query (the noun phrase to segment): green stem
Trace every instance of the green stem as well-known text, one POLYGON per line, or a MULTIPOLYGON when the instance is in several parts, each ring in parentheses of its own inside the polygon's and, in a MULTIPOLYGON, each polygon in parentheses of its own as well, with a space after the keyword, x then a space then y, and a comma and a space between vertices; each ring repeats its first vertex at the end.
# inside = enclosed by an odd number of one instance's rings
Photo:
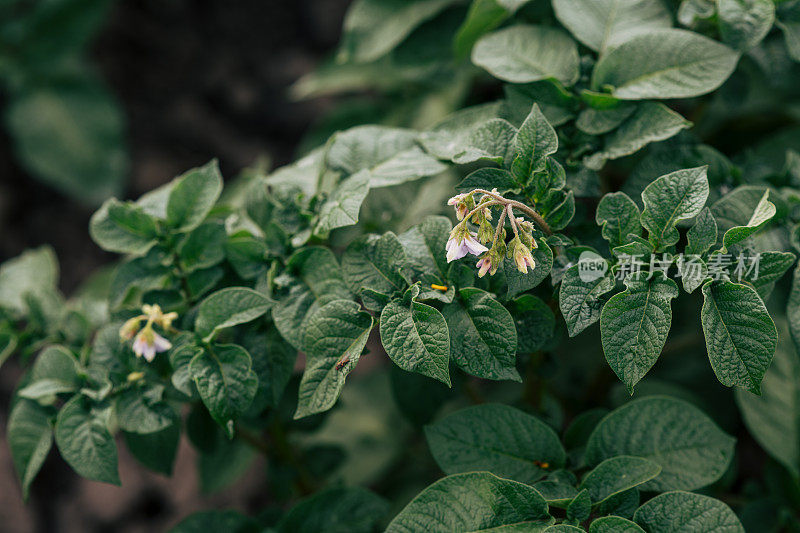
POLYGON ((553 233, 549 226, 538 212, 523 203, 513 200, 508 199, 496 193, 482 189, 475 189, 473 192, 484 194, 503 204, 512 206, 518 208, 532 218, 536 224, 540 227, 545 234, 550 235, 553 233))

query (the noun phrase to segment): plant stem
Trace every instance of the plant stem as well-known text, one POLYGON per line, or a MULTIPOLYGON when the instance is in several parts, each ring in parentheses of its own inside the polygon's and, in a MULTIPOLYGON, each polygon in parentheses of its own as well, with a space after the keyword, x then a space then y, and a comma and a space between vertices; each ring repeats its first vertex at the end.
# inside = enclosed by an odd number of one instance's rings
POLYGON ((490 207, 496 205, 502 205, 501 202, 495 201, 489 201, 491 202, 484 203, 478 206, 465 215, 463 221, 467 221, 477 212, 482 209, 490 207))
POLYGON ((513 212, 513 208, 510 204, 506 206, 506 208, 512 229, 514 233, 515 237, 519 238, 519 235, 516 223, 513 212))
POLYGON ((552 235, 552 231, 548 224, 544 220, 539 213, 528 206, 515 200, 507 199, 496 193, 482 189, 475 189, 474 192, 487 195, 494 199, 500 203, 518 208, 532 218, 536 224, 540 227, 545 234, 552 235))
POLYGON ((497 226, 493 240, 492 247, 494 247, 500 238, 501 234, 503 230, 503 225, 507 214, 505 208, 501 213, 497 226))

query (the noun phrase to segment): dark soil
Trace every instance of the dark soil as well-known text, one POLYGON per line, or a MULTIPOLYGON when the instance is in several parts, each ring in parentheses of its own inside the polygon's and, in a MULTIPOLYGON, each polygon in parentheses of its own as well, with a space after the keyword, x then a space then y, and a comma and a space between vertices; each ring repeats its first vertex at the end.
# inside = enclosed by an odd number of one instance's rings
MULTIPOLYGON (((215 2, 208 0, 129 0, 117 3, 91 51, 97 67, 118 96, 127 114, 132 167, 125 196, 131 199, 216 156, 227 179, 262 156, 269 156, 275 166, 291 161, 301 137, 331 103, 323 101, 292 103, 286 96, 288 85, 309 71, 337 45, 347 0, 242 0, 235 2, 215 2)), ((200 496, 191 447, 184 442, 171 480, 145 471, 120 447, 121 488, 82 480, 53 452, 34 485, 30 503, 23 505, 4 435, 0 434, 0 493, 0 530, 7 532, 101 532, 163 531, 194 510, 232 506, 252 513, 263 507, 265 469, 261 462, 234 488, 212 496, 200 496)), ((54 247, 61 263, 61 287, 68 294, 97 267, 113 259, 92 244, 86 228, 94 208, 80 204, 43 185, 24 172, 14 159, 8 137, 0 130, 0 261, 19 254, 25 249, 47 243, 54 247)), ((0 412, 7 413, 7 401, 21 371, 12 361, 0 372, 0 412)), ((7 422, 0 418, 0 433, 7 422)))

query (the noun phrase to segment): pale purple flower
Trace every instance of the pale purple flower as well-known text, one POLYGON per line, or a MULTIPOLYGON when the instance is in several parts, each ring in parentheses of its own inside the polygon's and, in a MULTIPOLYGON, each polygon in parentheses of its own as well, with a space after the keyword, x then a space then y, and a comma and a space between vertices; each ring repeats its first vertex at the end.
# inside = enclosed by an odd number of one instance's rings
POLYGON ((490 257, 486 255, 477 262, 476 266, 479 270, 478 271, 478 276, 482 278, 491 269, 492 265, 490 257))
POLYGON ((463 257, 469 253, 478 256, 488 251, 487 247, 477 241, 475 232, 469 231, 459 238, 458 236, 451 236, 446 245, 447 255, 447 261, 450 262, 463 257))
POLYGON ((466 197, 467 193, 462 193, 454 196, 448 199, 447 204, 448 205, 456 205, 460 202, 464 201, 466 197))
POLYGON ((528 271, 528 267, 534 270, 535 262, 530 250, 520 243, 515 249, 514 255, 514 259, 517 269, 522 273, 526 274, 528 271))
POLYGON ((466 199, 468 195, 467 193, 462 193, 452 197, 448 200, 447 205, 455 205, 456 215, 459 220, 463 220, 467 213, 468 209, 466 202, 466 199))
POLYGON ((165 338, 157 333, 148 325, 137 335, 133 345, 133 350, 137 357, 143 357, 148 362, 152 362, 157 354, 169 350, 172 346, 170 342, 165 338))

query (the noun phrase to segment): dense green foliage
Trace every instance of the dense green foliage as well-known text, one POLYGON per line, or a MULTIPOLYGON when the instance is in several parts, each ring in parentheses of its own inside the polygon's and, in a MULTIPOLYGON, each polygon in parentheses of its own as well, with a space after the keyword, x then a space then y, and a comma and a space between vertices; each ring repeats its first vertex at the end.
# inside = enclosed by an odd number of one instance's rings
POLYGON ((106 200, 88 228, 98 246, 125 256, 66 302, 58 292, 56 260, 47 248, 29 252, 0 268, 2 357, 16 352, 33 363, 17 391, 9 422, 9 442, 25 494, 53 443, 80 476, 118 484, 116 433, 142 465, 169 475, 181 432, 195 445, 203 490, 221 490, 248 468, 256 452, 266 454, 275 506, 254 518, 223 510, 193 515, 175 531, 464 531, 715 532, 800 530, 800 360, 793 340, 800 340, 800 267, 786 277, 800 248, 799 1, 758 0, 552 0, 356 0, 350 9, 337 59, 296 84, 297 97, 355 92, 308 137, 309 149, 297 162, 267 174, 255 168, 224 185, 215 161, 192 170, 135 201, 106 200), (751 457, 763 448, 763 473, 740 454, 743 445, 751 457))

